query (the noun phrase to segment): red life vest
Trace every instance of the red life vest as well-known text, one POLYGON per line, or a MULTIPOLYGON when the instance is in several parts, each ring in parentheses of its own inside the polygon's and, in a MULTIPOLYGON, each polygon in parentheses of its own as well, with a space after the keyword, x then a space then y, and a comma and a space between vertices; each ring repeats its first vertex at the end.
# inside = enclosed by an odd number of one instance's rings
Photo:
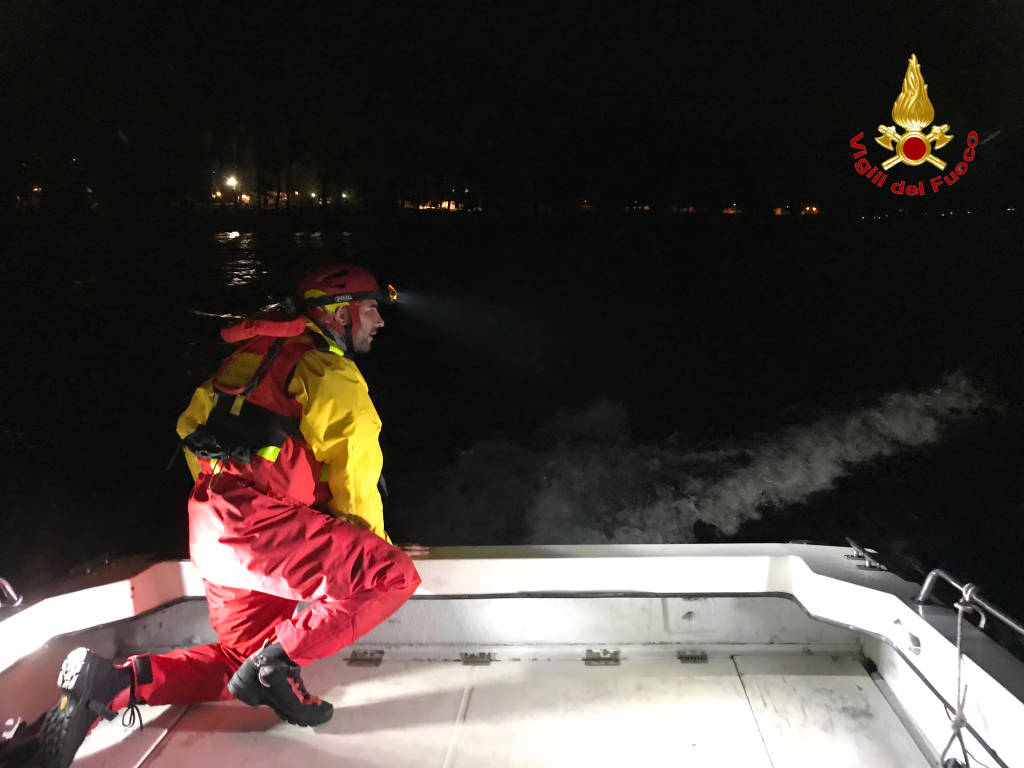
POLYGON ((213 378, 216 400, 205 422, 185 439, 185 446, 199 458, 201 473, 226 473, 238 476, 260 491, 279 498, 291 499, 308 506, 323 507, 330 495, 325 465, 316 460, 299 429, 302 407, 288 392, 289 381, 302 356, 317 346, 310 334, 306 333, 305 320, 248 319, 220 333, 225 340, 246 342, 226 358, 213 378))

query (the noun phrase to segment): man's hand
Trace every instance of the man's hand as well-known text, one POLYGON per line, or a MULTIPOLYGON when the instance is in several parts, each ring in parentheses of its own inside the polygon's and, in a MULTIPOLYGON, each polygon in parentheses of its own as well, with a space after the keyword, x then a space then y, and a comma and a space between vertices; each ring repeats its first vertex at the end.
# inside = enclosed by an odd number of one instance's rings
POLYGON ((426 545, 415 543, 402 543, 395 546, 412 558, 428 557, 430 553, 430 548, 426 545))

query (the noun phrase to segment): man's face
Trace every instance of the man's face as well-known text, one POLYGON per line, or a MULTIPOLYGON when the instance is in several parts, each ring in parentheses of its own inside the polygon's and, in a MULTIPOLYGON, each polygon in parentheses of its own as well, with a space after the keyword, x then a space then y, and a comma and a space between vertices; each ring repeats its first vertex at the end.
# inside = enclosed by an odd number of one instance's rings
POLYGON ((351 307, 352 314, 358 314, 359 321, 354 324, 352 336, 354 351, 361 353, 369 352, 376 332, 385 325, 379 311, 378 302, 374 299, 355 302, 351 307))

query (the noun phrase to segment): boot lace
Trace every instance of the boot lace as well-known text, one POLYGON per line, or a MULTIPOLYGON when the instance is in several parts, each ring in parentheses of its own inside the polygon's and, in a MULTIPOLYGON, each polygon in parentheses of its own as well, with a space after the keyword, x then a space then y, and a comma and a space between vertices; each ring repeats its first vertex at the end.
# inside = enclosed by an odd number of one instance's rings
POLYGON ((127 706, 122 713, 122 726, 130 729, 138 722, 139 731, 143 730, 143 722, 136 697, 136 685, 134 665, 129 666, 129 701, 127 706))
POLYGON ((311 695, 306 688, 303 681, 298 667, 289 667, 286 674, 286 677, 295 695, 304 703, 318 705, 322 703, 319 698, 311 695))

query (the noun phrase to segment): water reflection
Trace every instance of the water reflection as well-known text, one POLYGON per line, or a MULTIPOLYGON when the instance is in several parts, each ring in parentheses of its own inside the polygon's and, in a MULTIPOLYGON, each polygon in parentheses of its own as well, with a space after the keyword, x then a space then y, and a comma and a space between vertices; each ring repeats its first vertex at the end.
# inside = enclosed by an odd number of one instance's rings
POLYGON ((310 233, 304 232, 295 232, 293 235, 293 241, 297 246, 314 251, 322 250, 325 246, 325 242, 321 231, 315 231, 310 233))
POLYGON ((215 233, 219 254, 222 258, 216 262, 215 270, 219 276, 221 284, 231 287, 241 287, 260 282, 269 272, 263 260, 257 254, 259 247, 257 233, 241 233, 237 231, 215 233))

